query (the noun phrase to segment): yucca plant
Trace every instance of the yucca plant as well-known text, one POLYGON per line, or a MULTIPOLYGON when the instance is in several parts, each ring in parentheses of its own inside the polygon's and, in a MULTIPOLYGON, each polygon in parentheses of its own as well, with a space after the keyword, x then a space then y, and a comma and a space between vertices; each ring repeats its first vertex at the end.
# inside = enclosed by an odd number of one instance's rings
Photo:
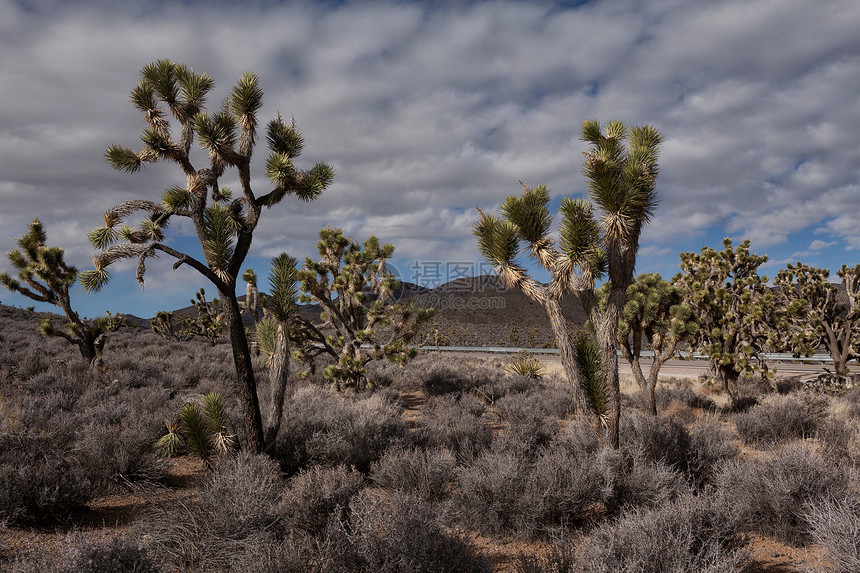
POLYGON ((67 319, 65 329, 57 329, 51 317, 46 315, 40 325, 40 333, 44 336, 58 336, 77 346, 83 359, 91 365, 97 365, 101 360, 101 356, 106 340, 105 332, 111 321, 111 314, 91 320, 81 319, 72 308, 69 289, 78 279, 78 269, 65 263, 63 248, 46 246, 47 236, 40 220, 36 217, 29 225, 27 234, 16 240, 19 247, 7 253, 9 261, 19 271, 16 277, 0 272, 0 283, 7 289, 39 302, 49 303, 61 308, 67 319))
POLYGON ((542 378, 545 372, 545 368, 543 364, 529 353, 522 354, 519 353, 512 358, 510 363, 506 366, 505 370, 510 373, 537 379, 542 378))
POLYGON ((217 111, 210 113, 205 108, 215 80, 186 66, 166 59, 150 63, 141 70, 138 84, 131 92, 131 103, 141 114, 146 125, 140 136, 143 146, 140 151, 117 144, 110 145, 104 156, 113 169, 136 174, 147 164, 163 161, 176 165, 180 179, 160 195, 160 201, 130 200, 109 208, 104 215, 104 225, 89 232, 90 244, 100 252, 94 259, 95 269, 81 273, 82 286, 91 292, 104 287, 110 280, 109 266, 124 259, 137 259, 136 279, 142 286, 148 259, 163 253, 174 260, 174 269, 186 264, 216 287, 232 348, 236 377, 236 392, 242 407, 243 423, 250 450, 258 454, 263 449, 263 426, 249 346, 236 294, 236 282, 264 210, 275 207, 290 194, 305 202, 316 199, 331 183, 335 172, 323 162, 301 170, 296 162, 303 150, 304 140, 294 121, 285 122, 279 114, 265 126, 265 142, 270 152, 264 168, 265 179, 252 173, 252 158, 259 136, 258 114, 263 104, 263 92, 258 76, 248 71, 241 76, 217 111), (165 232, 179 218, 193 224, 203 256, 178 250, 166 237, 165 232), (241 188, 235 200, 219 183, 223 178, 237 179, 241 188), (145 217, 135 229, 122 222, 138 212, 145 217), (191 150, 196 142, 206 153, 198 158, 191 150), (258 184, 267 179, 269 187, 261 191, 258 184))
POLYGON ((302 361, 309 361, 319 354, 327 354, 337 361, 324 369, 323 375, 333 381, 336 388, 341 390, 341 385, 362 390, 372 388, 373 382, 366 377, 366 366, 370 361, 383 359, 402 364, 415 356, 417 351, 408 345, 415 339, 423 325, 432 320, 434 309, 419 308, 413 300, 406 304, 392 304, 390 298, 398 283, 386 266, 394 251, 394 245, 380 243, 376 236, 371 236, 361 244, 344 235, 341 228, 320 229, 317 247, 321 258, 318 262, 308 258, 298 276, 303 292, 300 302, 316 302, 321 306, 324 325, 317 325, 305 320, 299 321, 296 336, 299 342, 297 354, 302 361), (322 332, 330 326, 332 334, 322 332))
POLYGON ((172 457, 184 448, 202 460, 207 467, 213 467, 216 457, 226 455, 239 449, 235 435, 229 432, 230 425, 223 402, 222 396, 216 392, 210 392, 202 398, 202 409, 194 402, 186 402, 180 410, 177 421, 165 421, 168 433, 156 442, 155 448, 162 457, 172 457))
POLYGON ((625 303, 627 287, 632 283, 641 230, 649 221, 657 205, 656 184, 661 133, 649 126, 628 128, 620 122, 611 122, 602 127, 598 121, 587 121, 582 124, 581 140, 589 144, 583 167, 591 201, 566 197, 560 203, 560 240, 557 246, 551 232, 552 220, 549 208, 551 196, 546 185, 530 188, 521 182, 524 192, 519 196, 510 196, 501 206, 502 217, 482 213, 473 230, 482 256, 493 265, 508 287, 517 288, 545 308, 560 352, 561 361, 576 398, 579 412, 587 417, 598 436, 602 436, 604 425, 613 448, 619 448, 620 396, 617 350, 618 323, 625 303), (568 293, 576 295, 594 327, 601 365, 599 375, 609 400, 609 412, 599 413, 592 409, 594 402, 583 390, 592 386, 579 366, 575 341, 562 311, 561 298, 568 293), (551 275, 549 284, 542 284, 528 274, 524 265, 517 260, 522 249, 551 275), (605 305, 600 305, 595 294, 595 282, 605 276, 611 283, 605 305))

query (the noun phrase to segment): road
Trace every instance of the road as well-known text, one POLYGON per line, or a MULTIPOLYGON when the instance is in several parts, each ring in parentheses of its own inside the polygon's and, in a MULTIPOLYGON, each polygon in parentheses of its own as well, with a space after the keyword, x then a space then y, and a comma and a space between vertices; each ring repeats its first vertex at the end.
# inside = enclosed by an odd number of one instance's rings
MULTIPOLYGON (((705 360, 679 360, 675 359, 664 363, 660 371, 660 378, 682 378, 695 379, 709 371, 709 363, 705 360)), ((824 365, 818 364, 808 364, 783 362, 769 364, 771 368, 775 370, 777 376, 786 377, 800 376, 812 378, 823 372, 824 365)), ((450 357, 497 359, 506 362, 510 360, 511 355, 494 352, 468 352, 448 351, 443 354, 450 357)), ((545 365, 550 372, 556 371, 561 372, 561 364, 559 355, 535 355, 535 358, 545 365)), ((632 375, 631 368, 624 358, 619 358, 619 372, 623 375, 632 375)), ((651 359, 642 357, 640 364, 646 376, 651 366, 651 359)))

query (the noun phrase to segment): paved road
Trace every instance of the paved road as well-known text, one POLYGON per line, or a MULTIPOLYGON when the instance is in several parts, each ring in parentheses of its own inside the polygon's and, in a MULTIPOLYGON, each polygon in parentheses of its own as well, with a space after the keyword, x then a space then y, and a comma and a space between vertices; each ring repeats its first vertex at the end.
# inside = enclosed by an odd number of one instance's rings
MULTIPOLYGON (((663 364, 660 373, 660 378, 674 377, 695 379, 708 372, 709 364, 706 360, 671 360, 663 364)), ((786 377, 799 376, 813 378, 824 371, 822 364, 781 363, 771 363, 771 368, 776 370, 776 375, 786 377)), ((496 359, 507 362, 511 358, 508 354, 473 352, 452 352, 444 352, 444 356, 452 357, 496 359)), ((560 357, 556 355, 536 355, 535 358, 545 364, 550 371, 561 371, 560 357)), ((619 370, 622 375, 632 375, 631 368, 625 359, 619 357, 619 370)), ((646 375, 651 365, 651 360, 644 357, 641 361, 641 366, 646 375)))

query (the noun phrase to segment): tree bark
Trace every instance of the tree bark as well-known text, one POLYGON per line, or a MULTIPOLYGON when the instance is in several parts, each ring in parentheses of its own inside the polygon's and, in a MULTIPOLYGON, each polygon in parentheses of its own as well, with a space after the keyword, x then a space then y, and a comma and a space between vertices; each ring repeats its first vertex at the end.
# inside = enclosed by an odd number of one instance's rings
POLYGON ((570 382, 577 406, 578 413, 585 416, 598 438, 602 443, 602 427, 599 419, 587 404, 581 385, 581 374, 576 364, 576 355, 572 338, 567 324, 563 315, 559 301, 549 298, 541 301, 550 319, 550 325, 556 340, 559 349, 562 366, 570 382))
POLYGON ((263 448, 263 430, 255 379, 249 347, 238 303, 234 292, 219 289, 225 320, 228 326, 231 345, 236 373, 236 388, 242 406, 243 424, 245 429, 249 450, 254 453, 261 453, 263 448))
POLYGON ((267 425, 265 441, 267 449, 272 446, 277 437, 280 428, 286 391, 289 375, 289 341, 287 335, 287 323, 279 321, 277 329, 275 351, 272 357, 272 363, 270 371, 270 399, 267 420, 267 425))
POLYGON ((609 392, 610 402, 610 409, 606 425, 610 444, 613 449, 618 449, 620 445, 620 380, 618 370, 617 339, 617 331, 618 317, 617 308, 613 306, 610 293, 610 300, 604 313, 598 311, 593 313, 591 319, 596 331, 597 344, 600 350, 604 382, 609 392))

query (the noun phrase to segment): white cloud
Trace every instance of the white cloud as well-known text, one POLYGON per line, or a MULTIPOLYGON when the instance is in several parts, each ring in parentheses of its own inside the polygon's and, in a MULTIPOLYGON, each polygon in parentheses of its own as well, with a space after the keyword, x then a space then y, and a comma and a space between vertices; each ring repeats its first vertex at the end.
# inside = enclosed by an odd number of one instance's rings
MULTIPOLYGON (((262 123, 278 112, 295 115, 307 143, 301 166, 324 160, 336 166, 336 184, 317 202, 303 205, 290 198, 264 215, 250 255, 265 258, 286 250, 296 255, 313 254, 317 229, 331 222, 360 237, 374 233, 395 244, 401 257, 469 260, 477 256, 471 232, 475 205, 490 209, 519 188, 516 180, 549 185, 554 194, 582 194, 580 123, 589 118, 656 124, 665 134, 659 183, 660 207, 643 236, 643 257, 676 259, 678 250, 697 250, 712 233, 748 238, 785 256, 798 245, 795 236, 819 228, 827 236, 812 242, 826 255, 836 243, 860 249, 855 213, 860 168, 854 143, 860 134, 860 4, 852 0, 595 1, 573 10, 530 2, 438 3, 241 3, 27 2, 0 1, 0 49, 9 56, 0 66, 0 197, 4 205, 0 250, 8 251, 33 215, 43 217, 52 241, 65 247, 71 262, 87 268, 91 254, 84 236, 111 204, 135 197, 157 199, 163 189, 183 181, 175 166, 152 166, 135 176, 114 172, 102 160, 104 149, 113 142, 135 145, 142 122, 127 100, 142 65, 167 56, 216 77, 211 105, 217 105, 243 70, 256 70, 266 91, 262 123)), ((265 190, 262 148, 255 159, 254 186, 265 190)), ((238 188, 234 175, 222 183, 238 188)), ((172 232, 189 236, 187 225, 172 232)))

